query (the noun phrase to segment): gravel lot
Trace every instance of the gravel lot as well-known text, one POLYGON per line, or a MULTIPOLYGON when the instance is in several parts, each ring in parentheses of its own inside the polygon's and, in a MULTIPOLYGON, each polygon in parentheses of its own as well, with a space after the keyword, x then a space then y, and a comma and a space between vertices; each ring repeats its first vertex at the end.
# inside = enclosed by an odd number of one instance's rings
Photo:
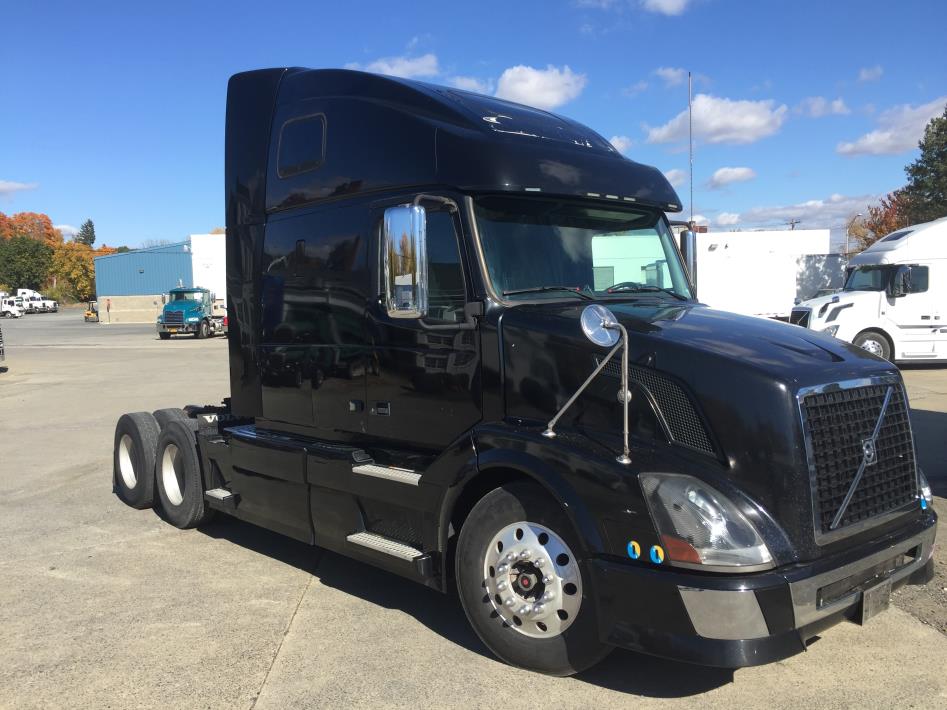
MULTIPOLYGON (((924 589, 898 593, 893 607, 864 627, 846 624, 831 629, 805 653, 776 664, 733 672, 699 668, 617 651, 599 667, 576 678, 554 679, 511 669, 493 660, 468 628, 457 599, 225 517, 202 530, 181 532, 161 522, 153 512, 128 509, 110 493, 112 432, 121 412, 218 401, 229 391, 224 339, 158 341, 152 327, 83 324, 81 309, 3 322, 8 370, 0 376, 0 707, 77 707, 274 708, 297 707, 516 707, 532 702, 544 707, 722 707, 947 707, 947 587, 944 531, 938 552, 941 575, 924 589)), ((947 368, 906 370, 921 461, 940 496, 947 495, 947 368)), ((937 500, 942 519, 947 519, 947 504, 937 500)))

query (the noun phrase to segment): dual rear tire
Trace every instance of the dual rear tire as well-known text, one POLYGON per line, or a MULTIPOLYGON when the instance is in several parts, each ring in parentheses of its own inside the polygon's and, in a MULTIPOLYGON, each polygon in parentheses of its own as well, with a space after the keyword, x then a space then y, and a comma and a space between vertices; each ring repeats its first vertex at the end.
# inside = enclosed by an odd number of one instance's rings
POLYGON ((179 528, 196 527, 209 519, 213 511, 206 506, 203 496, 204 490, 196 439, 196 421, 188 418, 182 409, 165 409, 153 413, 142 412, 122 415, 116 426, 113 456, 113 489, 121 500, 132 507, 139 509, 154 507, 162 518, 179 528))

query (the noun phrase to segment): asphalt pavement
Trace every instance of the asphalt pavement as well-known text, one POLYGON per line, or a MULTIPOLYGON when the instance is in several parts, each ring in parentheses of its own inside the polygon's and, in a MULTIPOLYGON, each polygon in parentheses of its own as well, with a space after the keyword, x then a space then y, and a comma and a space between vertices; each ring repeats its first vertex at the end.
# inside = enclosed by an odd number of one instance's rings
MULTIPOLYGON (((540 708, 947 707, 947 636, 895 606, 862 627, 846 623, 829 630, 804 653, 776 664, 733 672, 689 666, 618 650, 597 668, 573 678, 550 678, 510 668, 494 660, 468 627, 455 595, 443 595, 386 573, 225 517, 200 530, 179 531, 162 522, 153 512, 129 509, 112 496, 110 483, 113 429, 121 413, 221 400, 229 391, 224 339, 159 341, 151 326, 84 324, 80 309, 1 322, 7 344, 7 372, 0 372, 0 708, 146 708, 429 707, 540 708)), ((906 370, 920 457, 941 496, 947 493, 947 473, 943 454, 947 400, 947 367, 906 370)))

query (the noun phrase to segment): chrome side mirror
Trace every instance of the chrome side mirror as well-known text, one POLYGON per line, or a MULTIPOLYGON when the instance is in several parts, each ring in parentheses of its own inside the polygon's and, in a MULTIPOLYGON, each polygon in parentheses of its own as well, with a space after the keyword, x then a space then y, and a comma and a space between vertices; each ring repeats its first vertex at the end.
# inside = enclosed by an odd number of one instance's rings
POLYGON ((426 316, 428 303, 428 289, 426 245, 426 211, 421 205, 403 205, 385 209, 383 232, 384 296, 387 313, 391 318, 420 318, 426 316))
POLYGON ((686 269, 692 285, 696 287, 696 234, 688 229, 680 234, 680 249, 686 269))

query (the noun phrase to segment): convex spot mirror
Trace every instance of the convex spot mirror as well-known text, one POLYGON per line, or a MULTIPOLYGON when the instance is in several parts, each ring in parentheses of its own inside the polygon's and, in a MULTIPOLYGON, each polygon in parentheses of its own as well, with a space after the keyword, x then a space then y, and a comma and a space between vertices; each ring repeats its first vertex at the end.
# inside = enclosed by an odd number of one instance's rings
POLYGON ((391 318, 420 318, 426 316, 428 303, 428 289, 426 243, 426 211, 421 205, 403 205, 385 209, 383 232, 384 296, 387 313, 391 318))

